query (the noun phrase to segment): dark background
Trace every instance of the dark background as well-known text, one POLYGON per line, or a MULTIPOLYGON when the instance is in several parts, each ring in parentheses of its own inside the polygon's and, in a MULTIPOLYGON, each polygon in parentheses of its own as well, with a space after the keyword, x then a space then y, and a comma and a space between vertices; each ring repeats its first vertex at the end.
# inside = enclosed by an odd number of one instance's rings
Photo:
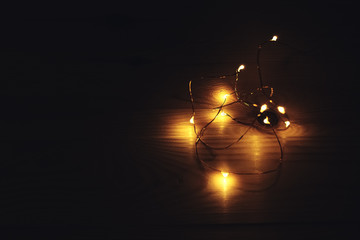
MULTIPOLYGON (((85 237, 92 238, 130 238, 136 236, 159 238, 192 237, 209 239, 213 237, 222 238, 222 233, 256 237, 278 238, 275 233, 284 231, 293 236, 305 229, 304 236, 325 236, 329 229, 334 229, 330 235, 346 237, 351 235, 358 223, 357 162, 356 149, 358 145, 357 103, 358 33, 358 11, 354 2, 344 1, 318 3, 306 2, 297 3, 289 2, 244 3, 170 2, 138 2, 112 5, 100 4, 32 4, 4 7, 1 17, 0 57, 1 89, 1 113, 0 214, 1 234, 14 237, 42 236, 65 239, 85 237), (316 223, 302 219, 272 223, 261 222, 251 223, 235 221, 217 222, 208 226, 205 217, 191 224, 171 213, 171 203, 164 208, 150 192, 163 182, 173 178, 168 172, 158 178, 160 183, 147 184, 147 177, 140 178, 138 172, 147 156, 135 158, 131 151, 141 151, 133 137, 140 121, 145 126, 153 111, 179 108, 188 105, 187 82, 205 75, 230 74, 243 62, 254 65, 257 44, 274 35, 295 47, 284 55, 269 56, 268 61, 283 64, 285 72, 275 84, 283 84, 282 90, 288 90, 288 100, 310 119, 312 113, 324 122, 322 111, 330 118, 324 135, 336 132, 335 146, 343 141, 351 144, 333 152, 338 159, 334 166, 341 166, 339 171, 326 179, 335 183, 338 176, 342 179, 346 178, 344 198, 335 199, 339 206, 349 205, 348 212, 330 221, 319 218, 316 223), (351 156, 352 160, 344 166, 344 159, 351 156), (291 76, 297 81, 287 82, 286 76, 291 76)), ((334 208, 324 198, 327 212, 334 208)), ((176 194, 169 196, 169 202, 175 201, 176 194)), ((150 135, 136 133, 151 139, 150 135)), ((326 160, 320 153, 318 158, 326 160)))

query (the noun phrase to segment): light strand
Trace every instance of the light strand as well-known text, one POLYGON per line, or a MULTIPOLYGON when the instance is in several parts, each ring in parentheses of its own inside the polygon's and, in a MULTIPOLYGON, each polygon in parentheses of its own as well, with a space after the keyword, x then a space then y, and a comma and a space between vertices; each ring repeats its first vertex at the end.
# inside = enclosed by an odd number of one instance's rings
POLYGON ((272 98, 274 91, 272 87, 264 86, 262 78, 260 63, 260 55, 262 47, 269 43, 276 42, 278 38, 277 36, 273 36, 270 40, 263 43, 258 46, 257 55, 257 69, 260 86, 256 91, 246 95, 240 96, 238 89, 239 75, 245 68, 244 64, 240 65, 234 74, 224 75, 218 78, 225 78, 228 76, 235 76, 234 92, 224 96, 224 99, 221 105, 214 108, 218 110, 213 118, 198 131, 196 125, 194 101, 192 90, 192 81, 189 82, 189 94, 193 113, 190 121, 194 127, 194 131, 197 137, 195 143, 195 151, 197 160, 205 167, 221 173, 226 178, 229 174, 244 175, 256 175, 267 174, 275 172, 280 172, 283 160, 283 148, 281 142, 275 129, 278 125, 279 118, 283 123, 284 128, 277 128, 277 130, 284 130, 288 129, 290 122, 283 106, 279 106, 272 98), (248 132, 252 128, 256 127, 255 124, 257 120, 262 125, 266 127, 270 127, 277 141, 279 147, 280 155, 278 163, 276 167, 270 170, 262 171, 257 170, 255 171, 223 171, 210 165, 199 156, 198 145, 199 143, 203 144, 206 148, 214 150, 225 150, 240 142, 248 132), (234 141, 227 145, 222 147, 214 147, 207 143, 203 138, 207 128, 211 125, 220 114, 228 117, 239 124, 248 126, 244 132, 234 141), (251 123, 245 123, 233 117, 227 113, 224 114, 223 108, 237 103, 241 103, 247 107, 255 108, 258 113, 251 123), (267 100, 261 105, 251 101, 249 98, 258 93, 264 95, 267 100), (236 97, 236 101, 228 103, 227 102, 228 97, 234 93, 236 97))

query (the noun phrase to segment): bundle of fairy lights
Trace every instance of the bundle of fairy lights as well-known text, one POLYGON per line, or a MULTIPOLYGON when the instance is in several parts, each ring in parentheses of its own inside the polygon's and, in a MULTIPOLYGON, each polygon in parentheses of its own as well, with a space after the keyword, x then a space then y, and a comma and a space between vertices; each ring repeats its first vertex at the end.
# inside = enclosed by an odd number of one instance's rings
POLYGON ((274 36, 269 40, 258 45, 257 54, 257 70, 260 87, 254 91, 247 94, 240 94, 238 90, 238 84, 241 72, 245 70, 245 65, 240 65, 234 74, 223 76, 221 78, 228 76, 235 76, 234 91, 225 95, 222 104, 215 108, 217 111, 214 117, 202 127, 198 128, 196 124, 194 101, 192 90, 192 81, 189 82, 189 91, 192 108, 192 116, 189 123, 193 124, 195 134, 196 134, 195 148, 197 160, 206 168, 219 172, 226 178, 229 174, 244 175, 256 175, 267 174, 280 171, 283 160, 283 148, 280 140, 278 136, 277 131, 285 130, 289 128, 290 124, 289 118, 285 111, 285 107, 278 105, 273 98, 274 90, 271 86, 264 86, 261 72, 260 61, 260 55, 262 48, 275 42, 280 43, 277 40, 278 36, 274 36), (251 128, 255 128, 255 124, 260 125, 265 129, 272 132, 276 139, 280 150, 280 154, 277 166, 272 169, 264 171, 255 170, 253 171, 224 171, 209 164, 201 158, 198 149, 198 144, 201 143, 208 149, 215 150, 224 150, 232 147, 241 141, 251 128), (228 117, 232 120, 239 124, 247 126, 246 130, 234 141, 227 145, 222 147, 215 147, 206 142, 204 138, 207 129, 215 120, 219 115, 228 117), (250 108, 256 112, 252 121, 246 124, 233 117, 224 111, 224 108, 237 103, 243 105, 248 108, 250 108), (236 100, 228 103, 228 99, 231 95, 235 95, 236 100), (252 97, 260 94, 262 101, 257 100, 253 100, 252 97))

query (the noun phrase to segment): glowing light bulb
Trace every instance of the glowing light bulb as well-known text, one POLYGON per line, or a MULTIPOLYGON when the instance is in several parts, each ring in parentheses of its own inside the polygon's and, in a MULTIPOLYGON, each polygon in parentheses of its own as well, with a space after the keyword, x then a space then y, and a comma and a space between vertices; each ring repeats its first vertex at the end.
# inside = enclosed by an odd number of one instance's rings
POLYGON ((228 172, 222 172, 221 170, 221 174, 222 174, 224 178, 227 178, 229 174, 228 172))
POLYGON ((194 122, 194 116, 191 117, 189 122, 192 124, 196 124, 194 122))
POLYGON ((286 121, 284 122, 286 127, 288 127, 290 125, 290 121, 286 121))
POLYGON ((266 124, 270 124, 268 117, 267 115, 266 118, 262 121, 266 124))
POLYGON ((240 71, 246 68, 245 67, 244 65, 240 65, 237 70, 237 72, 241 72, 240 71))
POLYGON ((278 37, 279 36, 274 35, 270 41, 277 41, 278 37))
POLYGON ((277 108, 280 113, 285 114, 285 108, 281 106, 278 106, 277 108))
POLYGON ((227 98, 228 96, 229 98, 230 94, 220 94, 219 97, 221 100, 221 101, 225 101, 227 98))
POLYGON ((220 115, 222 116, 226 116, 228 114, 223 111, 221 111, 220 115))
POLYGON ((260 109, 260 113, 262 113, 267 109, 267 105, 265 104, 263 104, 260 109))

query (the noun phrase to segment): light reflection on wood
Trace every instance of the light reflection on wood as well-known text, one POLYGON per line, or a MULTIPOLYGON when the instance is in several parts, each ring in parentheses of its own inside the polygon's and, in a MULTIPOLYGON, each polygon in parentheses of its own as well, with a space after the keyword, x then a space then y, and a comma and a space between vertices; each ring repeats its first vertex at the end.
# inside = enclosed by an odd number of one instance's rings
MULTIPOLYGON (((147 174, 147 177, 155 174, 162 174, 160 170, 177 172, 181 169, 187 169, 181 178, 187 177, 193 181, 197 182, 200 180, 207 186, 196 190, 213 199, 221 207, 224 199, 230 207, 232 203, 231 199, 241 193, 244 187, 253 190, 262 189, 268 185, 269 177, 260 178, 257 176, 248 177, 230 176, 226 185, 226 191, 219 185, 219 181, 213 179, 224 178, 218 173, 201 169, 195 159, 195 142, 196 136, 194 132, 193 127, 188 121, 189 109, 184 109, 180 110, 174 110, 158 111, 148 116, 146 124, 138 124, 137 130, 142 133, 132 135, 136 136, 136 142, 141 148, 142 154, 153 156, 152 158, 156 157, 156 162, 146 164, 147 168, 153 172, 147 174), (243 181, 245 184, 238 184, 243 181)), ((221 168, 225 169, 248 170, 273 168, 277 164, 279 156, 279 150, 274 136, 267 134, 260 136, 258 130, 254 130, 249 132, 246 138, 236 146, 227 150, 218 152, 214 164, 221 168), (266 155, 266 159, 262 159, 262 155, 266 155)), ((220 144, 232 141, 245 129, 241 126, 228 119, 219 120, 213 129, 209 129, 208 138, 209 142, 219 143, 219 134, 220 136, 220 144)), ((207 152, 201 149, 205 155, 201 157, 207 157, 207 152)), ((148 179, 149 185, 152 179, 148 179)), ((192 186, 197 184, 190 183, 192 186)))
POLYGON ((240 182, 238 177, 234 175, 229 175, 228 177, 224 178, 221 174, 212 172, 214 173, 209 173, 209 178, 207 187, 207 191, 215 198, 220 200, 221 198, 222 206, 225 213, 227 211, 225 210, 229 207, 229 203, 231 206, 231 200, 235 197, 239 197, 241 194, 241 190, 239 190, 239 189, 241 182, 240 182))
MULTIPOLYGON (((279 136, 284 146, 284 166, 277 184, 268 191, 259 191, 268 187, 277 179, 276 174, 272 174, 260 176, 236 176, 236 180, 225 186, 220 184, 213 179, 222 179, 221 175, 210 171, 201 169, 196 161, 194 146, 196 136, 193 131, 193 126, 188 122, 191 115, 191 106, 187 105, 183 108, 171 109, 160 109, 150 113, 144 118, 143 112, 132 116, 133 126, 130 140, 134 146, 132 152, 134 161, 138 161, 137 168, 141 188, 132 190, 140 197, 144 197, 145 190, 156 197, 159 204, 180 221, 195 222, 199 219, 202 223, 220 222, 279 221, 289 219, 293 216, 314 219, 319 218, 319 213, 331 219, 332 215, 326 213, 322 203, 322 194, 327 194, 327 188, 314 188, 308 187, 314 184, 325 184, 331 173, 335 174, 340 166, 332 167, 336 162, 340 152, 349 157, 351 152, 345 153, 346 148, 355 148, 356 142, 340 141, 335 134, 331 136, 328 125, 320 125, 313 119, 315 115, 297 115, 292 118, 292 125, 287 131, 279 132, 279 136), (303 207, 303 202, 311 198, 314 205, 306 207, 307 212, 302 211, 303 207), (233 216, 228 218, 204 218, 204 216, 218 216, 225 213, 233 216), (284 199, 279 198, 278 192, 286 193, 284 199), (277 212, 276 216, 270 212, 277 212), (281 209, 287 209, 286 213, 281 209)), ((219 153, 214 164, 218 164, 222 167, 257 169, 265 170, 274 166, 278 159, 279 154, 275 136, 253 129, 246 136, 235 148, 219 153)), ((217 122, 209 131, 207 137, 210 142, 219 143, 217 133, 221 133, 220 142, 230 142, 244 130, 241 126, 226 120, 217 122)), ((195 119, 199 125, 211 117, 212 111, 207 109, 200 109, 195 119)), ((336 195, 342 193, 335 191, 330 192, 336 195)))

